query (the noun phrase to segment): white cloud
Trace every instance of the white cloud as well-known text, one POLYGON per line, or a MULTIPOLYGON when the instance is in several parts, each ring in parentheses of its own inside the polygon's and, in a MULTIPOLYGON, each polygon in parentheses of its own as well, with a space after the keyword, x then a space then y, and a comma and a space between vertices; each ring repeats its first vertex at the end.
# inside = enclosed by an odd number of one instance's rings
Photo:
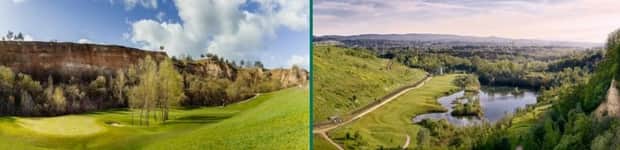
POLYGON ((91 41, 90 40, 85 38, 82 38, 78 40, 77 43, 82 43, 80 44, 89 43, 95 43, 91 41))
POLYGON ((140 44, 146 49, 156 49, 160 46, 166 47, 168 54, 177 56, 188 54, 195 56, 206 52, 213 53, 235 60, 255 58, 257 53, 260 53, 264 49, 262 44, 267 40, 275 38, 277 29, 282 27, 294 30, 307 30, 308 23, 309 3, 305 0, 194 0, 176 0, 175 3, 178 10, 182 22, 178 23, 152 20, 147 19, 137 21, 132 24, 131 41, 140 44), (242 10, 242 5, 249 2, 254 2, 258 4, 256 11, 250 11, 242 10))
MULTIPOLYGON (((141 6, 145 8, 156 9, 158 6, 158 1, 156 0, 122 0, 122 4, 124 5, 126 10, 130 10, 136 7, 137 6, 141 6)), ((115 0, 109 0, 110 3, 114 5, 115 4, 115 0)))
POLYGON ((620 27, 620 20, 611 18, 620 18, 620 10, 615 7, 620 5, 620 1, 614 0, 524 0, 498 1, 419 1, 401 0, 379 1, 370 0, 348 1, 325 1, 317 0, 314 6, 314 29, 316 35, 338 34, 391 33, 431 33, 454 34, 482 36, 499 36, 506 37, 595 42, 603 42, 608 33, 620 27))
POLYGON ((293 55, 287 62, 289 66, 297 65, 298 66, 308 69, 309 65, 309 59, 307 55, 305 56, 303 56, 293 55))
POLYGON ((77 42, 77 43, 84 44, 106 44, 101 42, 96 42, 86 38, 80 38, 77 42))
POLYGON ((14 4, 15 3, 21 3, 27 1, 25 0, 12 0, 14 4))
POLYGON ((34 41, 34 38, 30 35, 28 34, 24 34, 24 41, 34 41))
POLYGON ((156 16, 156 17, 159 21, 163 21, 164 18, 166 14, 163 12, 158 12, 156 16))

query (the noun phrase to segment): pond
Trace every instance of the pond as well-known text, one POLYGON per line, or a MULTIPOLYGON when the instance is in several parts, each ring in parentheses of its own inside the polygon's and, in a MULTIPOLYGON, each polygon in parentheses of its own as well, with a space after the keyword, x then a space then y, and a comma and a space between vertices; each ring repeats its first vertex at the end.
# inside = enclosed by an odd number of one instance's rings
POLYGON ((535 104, 537 101, 537 93, 531 90, 515 88, 516 87, 503 87, 483 86, 475 96, 479 98, 481 107, 482 107, 484 113, 482 117, 470 116, 452 116, 451 114, 454 103, 452 102, 466 95, 466 91, 460 91, 447 96, 441 97, 437 100, 441 105, 449 111, 444 112, 423 114, 415 116, 412 120, 416 123, 424 119, 430 118, 433 119, 445 119, 454 125, 463 126, 473 124, 477 124, 485 121, 493 123, 507 115, 515 112, 517 108, 523 108, 530 104, 535 104))

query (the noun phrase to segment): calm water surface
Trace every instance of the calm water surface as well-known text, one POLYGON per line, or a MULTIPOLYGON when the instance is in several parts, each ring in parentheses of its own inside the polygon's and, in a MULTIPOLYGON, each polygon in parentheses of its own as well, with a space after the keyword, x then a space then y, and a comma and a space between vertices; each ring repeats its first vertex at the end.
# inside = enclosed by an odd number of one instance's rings
POLYGON ((484 114, 481 118, 475 117, 455 117, 450 114, 453 106, 452 102, 465 95, 465 91, 460 91, 450 95, 438 98, 438 102, 445 108, 449 110, 447 112, 439 113, 431 113, 418 115, 413 118, 413 122, 418 122, 424 119, 430 118, 435 119, 447 119, 450 123, 461 126, 481 123, 481 122, 485 121, 493 123, 507 115, 515 112, 517 108, 523 108, 528 104, 532 104, 536 103, 537 94, 535 91, 513 88, 515 87, 499 87, 483 86, 476 96, 479 97, 484 114))

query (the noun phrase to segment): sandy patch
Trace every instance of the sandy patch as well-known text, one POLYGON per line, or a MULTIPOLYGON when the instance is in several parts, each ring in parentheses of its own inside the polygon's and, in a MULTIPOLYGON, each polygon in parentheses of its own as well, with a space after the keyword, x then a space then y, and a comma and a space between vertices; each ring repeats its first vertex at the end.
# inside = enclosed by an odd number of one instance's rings
POLYGON ((27 118, 18 118, 17 122, 20 126, 38 133, 51 135, 70 136, 80 136, 96 134, 97 133, 102 132, 106 129, 97 123, 95 118, 83 116, 61 116, 59 117, 49 117, 27 118))

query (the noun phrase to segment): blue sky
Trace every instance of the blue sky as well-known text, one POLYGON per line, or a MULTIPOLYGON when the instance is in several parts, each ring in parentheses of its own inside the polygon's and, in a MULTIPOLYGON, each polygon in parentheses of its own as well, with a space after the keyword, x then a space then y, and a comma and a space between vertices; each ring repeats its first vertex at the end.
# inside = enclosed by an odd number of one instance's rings
POLYGON ((427 33, 450 34, 481 36, 497 36, 501 37, 552 40, 591 42, 602 43, 610 32, 620 28, 620 20, 614 18, 620 18, 620 1, 616 0, 315 0, 313 6, 313 26, 315 35, 347 35, 377 33, 427 33))
POLYGON ((210 52, 235 60, 261 60, 268 68, 283 67, 288 67, 293 64, 301 65, 307 69, 309 62, 309 24, 308 20, 309 12, 309 2, 304 0, 158 0, 1 0, 0 4, 0 18, 4 19, 0 24, 0 33, 5 35, 8 30, 25 33, 29 37, 36 41, 48 41, 55 40, 60 41, 94 43, 113 44, 152 50, 160 46, 165 46, 169 55, 191 55, 196 57, 200 54, 210 52))

